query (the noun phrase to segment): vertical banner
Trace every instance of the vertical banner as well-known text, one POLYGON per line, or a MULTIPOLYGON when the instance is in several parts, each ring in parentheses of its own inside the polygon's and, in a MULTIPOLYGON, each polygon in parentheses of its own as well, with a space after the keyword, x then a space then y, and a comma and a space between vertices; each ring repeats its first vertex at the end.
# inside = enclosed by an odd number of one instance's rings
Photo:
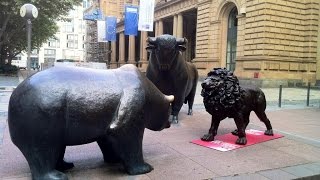
POLYGON ((117 21, 116 17, 112 16, 107 16, 106 19, 106 40, 109 41, 116 41, 116 21, 117 21))
POLYGON ((125 35, 132 35, 137 36, 138 32, 138 6, 128 5, 126 5, 125 8, 125 12, 124 27, 124 31, 125 35))
POLYGON ((154 7, 155 1, 153 0, 140 0, 139 16, 138 29, 141 31, 153 31, 154 12, 154 7))
POLYGON ((99 20, 97 22, 97 30, 98 42, 104 42, 108 41, 106 39, 106 25, 105 21, 99 20))

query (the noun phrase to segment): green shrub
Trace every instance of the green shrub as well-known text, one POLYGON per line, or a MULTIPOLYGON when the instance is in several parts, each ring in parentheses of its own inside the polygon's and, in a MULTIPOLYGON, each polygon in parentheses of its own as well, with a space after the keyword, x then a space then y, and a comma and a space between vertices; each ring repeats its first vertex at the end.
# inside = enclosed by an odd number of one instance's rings
POLYGON ((0 73, 5 74, 16 74, 19 69, 17 66, 13 65, 6 64, 0 67, 0 73))

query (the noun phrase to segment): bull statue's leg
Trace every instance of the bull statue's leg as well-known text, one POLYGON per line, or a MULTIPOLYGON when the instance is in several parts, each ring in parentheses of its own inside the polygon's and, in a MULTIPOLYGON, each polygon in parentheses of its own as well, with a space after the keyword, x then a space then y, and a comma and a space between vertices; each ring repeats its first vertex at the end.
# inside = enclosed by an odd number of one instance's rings
POLYGON ((189 109, 188 110, 188 115, 192 115, 193 114, 192 110, 194 102, 194 100, 197 88, 198 78, 198 74, 197 69, 192 63, 191 67, 192 65, 194 73, 193 85, 191 90, 189 94, 186 99, 188 102, 189 109))
POLYGON ((183 101, 181 99, 183 98, 179 99, 178 100, 173 102, 172 105, 172 114, 171 112, 172 116, 171 123, 177 124, 178 122, 178 115, 181 108, 183 104, 183 101))
POLYGON ((196 91, 196 86, 195 86, 187 97, 186 99, 188 103, 188 115, 192 115, 193 113, 192 109, 193 107, 194 100, 196 91))

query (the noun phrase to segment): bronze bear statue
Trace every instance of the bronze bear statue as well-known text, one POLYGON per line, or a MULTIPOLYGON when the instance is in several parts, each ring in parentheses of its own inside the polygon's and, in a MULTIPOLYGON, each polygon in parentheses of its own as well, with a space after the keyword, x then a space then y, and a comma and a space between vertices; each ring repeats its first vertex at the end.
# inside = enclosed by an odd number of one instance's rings
POLYGON ((203 96, 203 101, 207 112, 212 115, 211 125, 208 134, 205 134, 201 139, 204 141, 213 141, 215 136, 216 136, 219 125, 222 120, 228 117, 233 118, 236 124, 237 129, 232 132, 232 134, 238 136, 238 139, 236 140, 236 144, 245 145, 247 142, 245 130, 249 123, 250 112, 254 111, 258 117, 265 125, 267 129, 264 134, 267 135, 272 136, 273 132, 271 124, 265 113, 266 105, 266 101, 265 96, 261 89, 254 87, 240 87, 238 79, 233 73, 234 72, 229 71, 224 68, 215 68, 208 73, 208 77, 201 83, 202 88, 201 96, 203 96))
POLYGON ((22 152, 28 162, 33 179, 47 180, 52 179, 67 179, 66 175, 60 171, 73 167, 73 163, 68 163, 63 160, 66 146, 79 145, 93 142, 97 142, 103 154, 104 162, 119 162, 123 164, 127 172, 132 175, 141 174, 149 172, 154 168, 143 160, 142 145, 143 136, 145 127, 151 130, 158 131, 171 126, 168 120, 170 113, 170 104, 173 100, 174 96, 165 96, 133 65, 125 65, 117 69, 103 70, 74 67, 54 67, 37 73, 23 81, 13 92, 9 100, 8 119, 9 130, 12 141, 22 152))

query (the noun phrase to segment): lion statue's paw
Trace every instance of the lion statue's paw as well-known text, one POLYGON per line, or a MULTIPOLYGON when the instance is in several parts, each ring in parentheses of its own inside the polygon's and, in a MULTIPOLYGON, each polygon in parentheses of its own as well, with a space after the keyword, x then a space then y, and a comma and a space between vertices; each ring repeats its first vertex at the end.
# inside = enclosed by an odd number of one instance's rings
POLYGON ((206 141, 213 141, 214 139, 214 135, 210 133, 206 134, 201 138, 201 140, 206 141))
POLYGON ((242 138, 238 138, 236 142, 236 144, 243 145, 244 145, 248 142, 247 141, 246 137, 240 137, 242 138))
POLYGON ((273 133, 273 130, 271 129, 267 130, 263 133, 266 135, 271 136, 275 135, 273 133))
POLYGON ((238 130, 236 129, 230 133, 234 134, 232 135, 238 136, 238 130))

